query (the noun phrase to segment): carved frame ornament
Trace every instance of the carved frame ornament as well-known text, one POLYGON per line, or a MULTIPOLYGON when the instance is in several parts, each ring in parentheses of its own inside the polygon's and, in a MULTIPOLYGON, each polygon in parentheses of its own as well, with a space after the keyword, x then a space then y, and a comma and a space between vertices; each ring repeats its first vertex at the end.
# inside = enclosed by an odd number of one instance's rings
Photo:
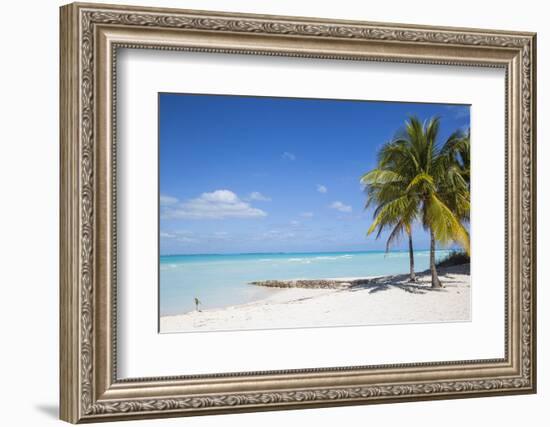
POLYGON ((536 392, 535 282, 536 278, 535 95, 535 34, 527 33, 298 18, 90 4, 73 4, 61 7, 61 72, 60 93, 61 177, 61 216, 60 345, 61 419, 74 423, 82 422, 296 408, 527 393, 536 392), (500 67, 506 69, 506 177, 506 219, 505 348, 504 359, 239 373, 167 378, 118 379, 116 372, 116 194, 116 52, 121 47, 304 57, 350 60, 500 67))

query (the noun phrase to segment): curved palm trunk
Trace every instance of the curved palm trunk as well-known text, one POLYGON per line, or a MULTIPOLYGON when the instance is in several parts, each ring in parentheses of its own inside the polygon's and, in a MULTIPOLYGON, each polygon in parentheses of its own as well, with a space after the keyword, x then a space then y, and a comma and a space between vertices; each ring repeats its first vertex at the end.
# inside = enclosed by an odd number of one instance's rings
POLYGON ((441 282, 438 277, 435 262, 435 238, 433 230, 430 227, 430 259, 431 281, 431 288, 442 288, 443 286, 441 282))
POLYGON ((416 282, 415 270, 414 261, 413 245, 412 236, 412 232, 411 232, 409 233, 408 234, 409 250, 410 270, 410 282, 416 282))

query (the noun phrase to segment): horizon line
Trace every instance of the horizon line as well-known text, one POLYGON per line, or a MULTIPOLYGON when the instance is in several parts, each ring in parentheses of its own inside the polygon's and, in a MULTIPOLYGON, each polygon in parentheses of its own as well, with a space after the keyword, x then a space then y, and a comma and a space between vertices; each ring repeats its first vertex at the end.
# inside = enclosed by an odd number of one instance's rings
MULTIPOLYGON (((291 252, 283 251, 261 252, 238 252, 216 253, 182 253, 160 254, 160 257, 179 256, 205 256, 209 255, 212 256, 217 255, 217 256, 240 255, 274 255, 297 254, 315 254, 338 253, 354 253, 377 252, 389 253, 396 252, 408 252, 408 249, 394 250, 387 251, 383 250, 353 250, 345 251, 347 250, 329 251, 299 251, 291 252)), ((434 251, 451 250, 457 250, 457 248, 439 248, 434 251)), ((429 248, 420 248, 413 251, 429 251, 429 248)))

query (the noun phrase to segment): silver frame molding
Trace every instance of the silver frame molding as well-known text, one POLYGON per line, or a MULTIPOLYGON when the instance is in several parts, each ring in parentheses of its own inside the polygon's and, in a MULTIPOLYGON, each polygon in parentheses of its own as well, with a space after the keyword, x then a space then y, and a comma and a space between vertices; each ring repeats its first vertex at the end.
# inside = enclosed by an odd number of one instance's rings
POLYGON ((76 3, 61 7, 60 67, 61 209, 60 228, 60 417, 71 423, 300 408, 528 393, 536 392, 536 234, 535 105, 536 35, 531 33, 360 22, 76 3), (181 50, 232 54, 269 55, 364 61, 380 61, 504 68, 507 82, 502 94, 506 101, 506 200, 505 223, 506 294, 504 359, 393 365, 342 367, 162 378, 117 379, 116 358, 116 61, 118 48, 181 50))

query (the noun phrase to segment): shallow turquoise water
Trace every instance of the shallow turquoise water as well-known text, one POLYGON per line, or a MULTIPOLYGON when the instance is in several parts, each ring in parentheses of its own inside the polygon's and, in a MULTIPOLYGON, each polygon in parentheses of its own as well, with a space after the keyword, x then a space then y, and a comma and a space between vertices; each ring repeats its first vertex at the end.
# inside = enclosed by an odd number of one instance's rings
MULTIPOLYGON (((198 297, 202 303, 202 309, 217 308, 254 301, 265 297, 275 290, 249 285, 250 281, 265 280, 278 280, 304 278, 313 279, 343 277, 362 277, 406 273, 409 269, 409 259, 408 252, 391 252, 387 254, 382 251, 365 252, 301 253, 240 254, 220 255, 173 255, 160 257, 160 314, 165 315, 182 313, 194 310, 194 297, 198 297)), ((415 271, 425 271, 429 266, 429 251, 415 251, 415 271)), ((449 250, 441 250, 436 253, 437 260, 448 254, 449 250)))

